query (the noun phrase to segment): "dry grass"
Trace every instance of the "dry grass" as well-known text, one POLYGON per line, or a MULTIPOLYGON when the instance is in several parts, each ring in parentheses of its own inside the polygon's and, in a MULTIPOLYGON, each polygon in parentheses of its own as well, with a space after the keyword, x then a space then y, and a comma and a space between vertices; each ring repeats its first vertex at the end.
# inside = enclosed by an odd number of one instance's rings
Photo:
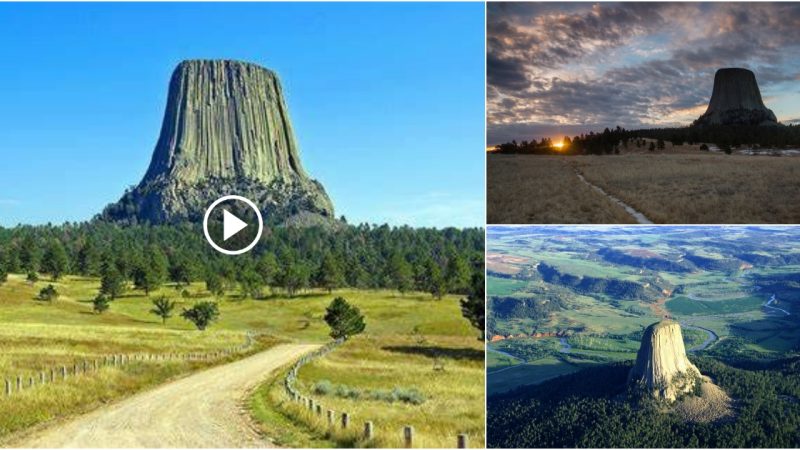
POLYGON ((685 224, 800 223, 800 207, 796 200, 800 195, 800 157, 749 156, 702 152, 686 145, 673 149, 669 143, 665 151, 631 150, 620 155, 590 156, 487 155, 487 172, 488 223, 629 223, 633 220, 624 210, 578 180, 573 169, 577 167, 587 180, 639 211, 654 223, 685 224))
POLYGON ((576 157, 569 157, 526 155, 507 155, 487 154, 487 223, 492 224, 582 223, 635 223, 634 219, 621 208, 580 181, 573 170, 567 163, 576 157))
POLYGON ((800 194, 800 158, 714 154, 704 152, 693 154, 631 154, 616 156, 579 156, 571 159, 589 181, 621 199, 656 223, 786 223, 800 223, 800 207, 796 201, 800 194))

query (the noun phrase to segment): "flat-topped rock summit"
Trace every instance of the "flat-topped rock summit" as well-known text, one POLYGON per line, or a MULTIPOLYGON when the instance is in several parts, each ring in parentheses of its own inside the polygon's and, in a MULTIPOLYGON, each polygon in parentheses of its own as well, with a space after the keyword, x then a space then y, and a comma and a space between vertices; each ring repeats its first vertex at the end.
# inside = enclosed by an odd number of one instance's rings
POLYGON ((309 177, 302 167, 299 150, 278 76, 272 71, 251 63, 228 60, 188 60, 180 63, 172 74, 162 127, 148 170, 139 184, 124 195, 120 201, 107 207, 101 216, 109 220, 128 222, 168 223, 186 220, 199 221, 208 205, 221 195, 236 194, 249 198, 261 208, 266 220, 281 222, 289 220, 316 221, 333 217, 333 206, 322 185, 309 177))
POLYGON ((629 382, 641 387, 654 397, 662 400, 673 401, 683 394, 693 391, 697 382, 701 379, 700 371, 691 363, 686 355, 680 324, 670 320, 665 320, 648 326, 645 330, 635 364, 629 375, 629 382))
POLYGON ((774 113, 764 105, 755 75, 752 71, 742 68, 723 68, 718 70, 715 75, 712 95, 706 112, 695 121, 694 125, 777 125, 777 119, 774 113))

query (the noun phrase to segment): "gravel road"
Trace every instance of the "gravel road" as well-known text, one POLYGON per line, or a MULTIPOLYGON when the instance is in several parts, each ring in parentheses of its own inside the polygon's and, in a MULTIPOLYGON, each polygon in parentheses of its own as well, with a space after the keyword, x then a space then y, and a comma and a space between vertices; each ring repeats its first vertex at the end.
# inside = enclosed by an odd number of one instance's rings
POLYGON ((213 448, 270 447, 271 443, 258 436, 250 426, 242 408, 242 401, 249 390, 255 387, 275 370, 319 346, 313 345, 287 344, 280 345, 238 361, 209 369, 157 387, 63 423, 56 424, 11 443, 10 447, 35 448, 130 448, 134 447, 213 448))

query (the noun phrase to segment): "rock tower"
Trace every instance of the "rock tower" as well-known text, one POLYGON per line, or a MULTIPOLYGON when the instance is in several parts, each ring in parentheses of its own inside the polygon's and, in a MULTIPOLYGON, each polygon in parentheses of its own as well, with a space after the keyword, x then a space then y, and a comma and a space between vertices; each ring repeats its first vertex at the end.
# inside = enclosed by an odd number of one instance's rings
POLYGON ((333 217, 333 206, 322 185, 308 176, 302 166, 297 142, 293 130, 280 81, 274 72, 254 64, 228 60, 188 60, 180 63, 172 74, 162 128, 148 169, 140 184, 124 194, 120 201, 107 207, 101 216, 112 221, 162 223, 200 220, 208 205, 221 195, 236 194, 249 198, 260 207, 266 220, 277 223, 298 219, 305 222, 333 217))
POLYGON ((648 326, 645 330, 635 364, 629 375, 629 382, 643 388, 654 397, 671 402, 675 400, 682 394, 690 392, 701 379, 700 371, 690 362, 686 355, 680 326, 677 322, 666 320, 648 326))
POLYGON ((723 68, 718 70, 715 75, 712 95, 706 112, 695 121, 694 125, 777 125, 776 115, 764 105, 754 73, 749 70, 741 68, 723 68))

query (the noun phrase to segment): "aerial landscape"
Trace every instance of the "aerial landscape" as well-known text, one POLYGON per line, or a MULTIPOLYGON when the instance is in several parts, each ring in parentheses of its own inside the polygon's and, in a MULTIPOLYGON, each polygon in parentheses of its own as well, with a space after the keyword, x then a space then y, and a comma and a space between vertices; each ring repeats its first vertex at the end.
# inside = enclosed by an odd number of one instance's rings
POLYGON ((793 200, 800 192, 800 137, 798 101, 798 67, 791 55, 799 48, 796 21, 800 14, 798 3, 580 3, 492 3, 487 8, 487 223, 508 224, 541 223, 570 224, 590 223, 689 224, 722 223, 798 223, 800 210, 793 200))
MULTIPOLYGON (((4 62, 35 47, 41 54, 0 109, 5 137, 0 152, 15 170, 1 169, 0 207, 0 446, 43 448, 423 447, 428 448, 485 447, 484 259, 483 190, 482 130, 471 133, 472 151, 459 140, 435 146, 445 159, 472 153, 453 166, 477 194, 470 203, 451 200, 469 196, 445 176, 428 177, 432 160, 411 155, 428 153, 427 120, 415 112, 428 101, 441 105, 436 113, 459 118, 436 120, 437 131, 454 126, 478 129, 483 121, 482 35, 473 36, 483 23, 483 5, 213 5, 7 5, 0 6, 0 34, 20 32, 19 23, 32 35, 0 50, 4 62), (327 87, 355 77, 347 63, 313 76, 302 74, 321 58, 350 58, 350 47, 313 53, 324 42, 373 39, 378 49, 392 44, 395 53, 384 58, 365 46, 373 71, 358 70, 361 83, 377 86, 402 58, 403 71, 431 65, 407 36, 406 29, 423 20, 436 21, 448 37, 417 35, 432 51, 452 54, 445 67, 407 87, 393 79, 387 96, 402 92, 409 102, 395 104, 391 118, 331 117, 325 109, 370 108, 354 105, 364 87, 343 83, 334 93, 327 87), (119 30, 153 28, 175 11, 209 26, 161 32, 159 45, 118 39, 119 30), (425 163, 394 183, 409 163, 361 154, 362 144, 373 154, 375 139, 383 151, 425 163), (35 40, 41 26, 73 43, 64 61, 62 42, 35 40), (253 201, 255 213, 232 200, 212 212, 215 200, 233 193, 253 201), (295 24, 320 21, 337 26, 292 35, 295 24), (226 251, 253 240, 253 249, 233 257, 209 246, 216 239, 226 251), (414 145, 393 139, 398 124, 417 133, 414 145), (127 51, 148 53, 147 62, 130 68, 127 51), (275 27, 232 27, 241 20, 261 25, 268 17, 275 27), (51 108, 71 111, 65 116, 33 113, 51 108), (353 135, 343 136, 328 128, 332 120, 353 135), (176 54, 204 54, 212 49, 210 58, 176 58, 176 54), (77 61, 91 61, 103 75, 84 69, 77 61), (228 216, 241 223, 229 237, 228 216), (30 142, 29 127, 39 130, 36 142, 30 142)), ((391 103, 373 90, 365 102, 391 103)))
POLYGON ((619 226, 490 226, 487 231, 487 398, 488 447, 502 448, 581 447, 710 447, 793 448, 800 444, 800 230, 789 226, 619 226))

